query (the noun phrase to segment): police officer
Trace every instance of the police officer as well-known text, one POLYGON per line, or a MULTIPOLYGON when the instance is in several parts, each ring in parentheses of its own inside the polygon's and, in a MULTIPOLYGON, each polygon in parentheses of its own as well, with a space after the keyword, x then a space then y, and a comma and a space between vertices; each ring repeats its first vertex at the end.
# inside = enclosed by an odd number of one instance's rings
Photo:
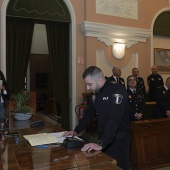
POLYGON ((169 76, 166 80, 165 85, 157 89, 156 96, 156 118, 165 118, 170 117, 170 78, 169 76))
POLYGON ((149 95, 150 101, 156 101, 156 92, 157 88, 162 86, 164 85, 163 80, 163 79, 157 72, 158 70, 157 65, 156 67, 155 65, 151 67, 152 74, 151 75, 147 77, 147 81, 149 88, 149 95))
POLYGON ((132 121, 137 120, 141 120, 145 109, 145 104, 143 92, 140 89, 136 88, 136 83, 137 85, 136 79, 132 74, 130 77, 129 75, 127 79, 128 87, 127 91, 128 95, 130 108, 130 113, 131 119, 132 121))
POLYGON ((117 82, 121 84, 125 87, 125 82, 123 78, 119 76, 121 76, 121 71, 120 67, 116 66, 114 67, 113 67, 112 71, 113 75, 110 77, 109 78, 110 81, 112 81, 112 83, 116 83, 117 82))
POLYGON ((69 131, 64 134, 64 137, 70 134, 76 135, 83 131, 91 121, 97 112, 98 132, 99 140, 97 144, 93 143, 85 144, 81 151, 88 152, 92 150, 101 150, 108 155, 117 160, 118 166, 124 170, 129 170, 129 163, 130 136, 129 131, 130 133, 130 124, 129 107, 126 89, 121 85, 119 83, 113 84, 105 79, 103 72, 99 68, 95 66, 90 66, 92 67, 87 68, 83 74, 83 78, 85 81, 88 90, 92 91, 92 95, 90 96, 89 103, 82 119, 78 125, 73 131, 69 131))
POLYGON ((144 81, 142 77, 139 77, 139 69, 137 68, 133 68, 132 70, 132 74, 136 79, 137 85, 135 86, 143 92, 143 94, 145 94, 145 86, 144 81))

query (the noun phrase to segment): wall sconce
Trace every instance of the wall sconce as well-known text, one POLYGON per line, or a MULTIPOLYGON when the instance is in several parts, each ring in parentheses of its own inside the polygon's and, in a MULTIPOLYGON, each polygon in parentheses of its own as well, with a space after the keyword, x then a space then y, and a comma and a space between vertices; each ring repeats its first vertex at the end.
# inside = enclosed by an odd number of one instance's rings
POLYGON ((125 53, 125 44, 123 43, 116 42, 113 44, 112 51, 112 52, 115 58, 118 59, 122 59, 124 57, 125 53))

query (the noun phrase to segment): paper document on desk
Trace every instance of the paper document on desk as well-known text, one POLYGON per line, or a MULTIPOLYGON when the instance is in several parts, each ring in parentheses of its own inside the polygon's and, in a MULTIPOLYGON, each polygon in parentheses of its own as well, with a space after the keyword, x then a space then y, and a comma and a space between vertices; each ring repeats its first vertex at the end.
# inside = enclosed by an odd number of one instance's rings
POLYGON ((22 136, 29 142, 31 146, 34 146, 48 144, 55 143, 59 143, 56 137, 53 136, 49 134, 45 133, 40 133, 42 134, 27 135, 22 136))
MULTIPOLYGON (((66 137, 62 137, 62 135, 66 132, 68 131, 63 131, 63 132, 49 133, 49 134, 53 136, 57 139, 58 143, 63 143, 63 142, 65 138, 66 137)), ((76 136, 73 137, 76 138, 80 140, 82 140, 82 139, 76 136)), ((72 137, 72 135, 68 135, 67 137, 72 137)))

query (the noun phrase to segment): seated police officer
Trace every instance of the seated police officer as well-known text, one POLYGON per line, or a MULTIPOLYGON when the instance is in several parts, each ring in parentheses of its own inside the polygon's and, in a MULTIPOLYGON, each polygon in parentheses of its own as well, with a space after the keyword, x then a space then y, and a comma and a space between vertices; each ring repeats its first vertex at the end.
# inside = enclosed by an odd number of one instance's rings
POLYGON ((170 117, 170 78, 169 76, 166 80, 165 85, 157 89, 156 96, 156 112, 155 114, 156 118, 165 118, 170 117))
POLYGON ((72 131, 66 132, 63 136, 65 137, 70 134, 76 135, 83 131, 88 125, 97 113, 98 131, 99 140, 97 144, 91 143, 85 144, 81 150, 85 152, 89 152, 92 150, 101 150, 108 155, 113 158, 117 160, 118 166, 124 170, 129 170, 130 133, 130 124, 129 107, 126 89, 119 83, 112 84, 110 81, 106 81, 102 71, 96 66, 92 66, 87 68, 83 74, 83 78, 85 81, 87 89, 93 92, 89 98, 89 102, 83 117, 76 128, 72 131))
POLYGON ((132 75, 130 76, 128 76, 127 81, 128 87, 127 91, 129 100, 130 109, 130 113, 131 119, 132 121, 137 120, 141 120, 142 118, 143 112, 144 114, 145 106, 144 97, 143 93, 140 89, 136 88, 136 83, 137 85, 136 78, 132 75))

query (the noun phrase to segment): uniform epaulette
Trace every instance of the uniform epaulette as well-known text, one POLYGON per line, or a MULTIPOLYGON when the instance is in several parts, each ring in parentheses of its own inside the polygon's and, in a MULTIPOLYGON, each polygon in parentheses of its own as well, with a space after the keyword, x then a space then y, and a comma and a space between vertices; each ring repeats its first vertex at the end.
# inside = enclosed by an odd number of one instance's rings
POLYGON ((114 81, 110 81, 110 84, 117 84, 119 82, 114 81))
POLYGON ((159 88, 164 87, 162 86, 158 86, 160 87, 156 87, 159 88))

